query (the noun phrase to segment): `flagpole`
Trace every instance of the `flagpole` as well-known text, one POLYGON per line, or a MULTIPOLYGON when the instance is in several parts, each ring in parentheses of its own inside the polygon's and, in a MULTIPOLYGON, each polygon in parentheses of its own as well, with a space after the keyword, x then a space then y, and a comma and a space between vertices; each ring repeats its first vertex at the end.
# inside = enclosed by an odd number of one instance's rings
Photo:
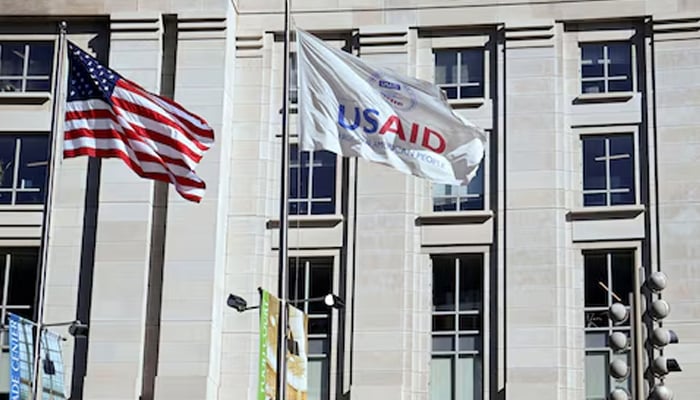
POLYGON ((59 25, 59 35, 57 57, 57 68, 53 85, 53 101, 51 139, 47 163, 46 192, 42 226, 41 251, 41 258, 39 268, 39 286, 36 319, 36 336, 34 342, 32 388, 32 399, 37 400, 40 386, 39 377, 41 354, 41 335, 44 329, 44 308, 49 247, 51 216, 53 205, 53 197, 55 178, 55 164, 59 157, 59 127, 62 120, 59 116, 62 97, 61 89, 62 85, 65 54, 67 24, 64 20, 59 25))
POLYGON ((290 45, 290 0, 285 0, 284 13, 284 25, 283 94, 282 117, 281 161, 280 182, 280 212, 278 289, 280 301, 280 307, 278 325, 277 356, 277 371, 276 392, 277 400, 286 400, 286 340, 288 312, 287 306, 288 242, 288 195, 289 125, 289 83, 290 73, 289 69, 290 45))

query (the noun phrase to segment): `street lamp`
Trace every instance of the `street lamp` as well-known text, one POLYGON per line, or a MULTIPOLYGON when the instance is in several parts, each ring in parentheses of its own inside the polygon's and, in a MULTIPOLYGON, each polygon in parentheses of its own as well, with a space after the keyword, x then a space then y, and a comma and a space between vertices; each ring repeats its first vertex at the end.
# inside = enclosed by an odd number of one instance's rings
MULTIPOLYGON (((324 296, 304 299, 288 300, 287 302, 291 304, 299 304, 315 302, 323 302, 327 307, 331 308, 340 309, 344 308, 344 301, 337 295, 331 293, 324 296)), ((227 306, 234 309, 239 312, 243 312, 248 310, 257 309, 261 306, 257 305, 255 306, 249 306, 246 300, 243 297, 230 293, 227 299, 227 306)))

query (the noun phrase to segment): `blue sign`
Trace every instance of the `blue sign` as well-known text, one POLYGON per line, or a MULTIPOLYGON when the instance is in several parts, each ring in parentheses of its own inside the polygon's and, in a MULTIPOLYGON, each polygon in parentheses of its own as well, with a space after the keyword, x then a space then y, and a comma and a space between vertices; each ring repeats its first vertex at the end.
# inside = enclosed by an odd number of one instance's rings
POLYGON ((9 339, 10 361, 10 387, 9 400, 21 400, 21 388, 22 384, 21 379, 21 369, 22 364, 20 347, 21 345, 21 330, 23 323, 21 317, 11 313, 9 315, 9 339))

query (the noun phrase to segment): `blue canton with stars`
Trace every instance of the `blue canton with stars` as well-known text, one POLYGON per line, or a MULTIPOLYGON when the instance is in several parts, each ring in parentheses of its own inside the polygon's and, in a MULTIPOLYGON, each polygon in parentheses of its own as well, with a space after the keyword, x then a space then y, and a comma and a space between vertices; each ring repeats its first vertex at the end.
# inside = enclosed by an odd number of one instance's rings
POLYGON ((68 90, 67 101, 81 101, 92 99, 100 99, 112 104, 111 97, 117 82, 121 77, 117 73, 102 65, 94 58, 72 43, 68 41, 69 65, 68 90))

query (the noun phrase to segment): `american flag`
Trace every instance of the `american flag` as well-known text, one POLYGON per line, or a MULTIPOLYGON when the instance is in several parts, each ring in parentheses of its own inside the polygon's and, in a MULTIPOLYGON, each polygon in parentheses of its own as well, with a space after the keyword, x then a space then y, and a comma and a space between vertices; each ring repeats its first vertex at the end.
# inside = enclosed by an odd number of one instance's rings
POLYGON ((175 102, 149 92, 100 63, 73 43, 68 42, 69 73, 65 121, 64 158, 86 155, 94 157, 120 158, 141 177, 172 183, 180 195, 189 201, 200 202, 204 194, 205 182, 195 174, 195 168, 205 152, 210 148, 214 140, 214 133, 205 120, 189 112, 175 102))

